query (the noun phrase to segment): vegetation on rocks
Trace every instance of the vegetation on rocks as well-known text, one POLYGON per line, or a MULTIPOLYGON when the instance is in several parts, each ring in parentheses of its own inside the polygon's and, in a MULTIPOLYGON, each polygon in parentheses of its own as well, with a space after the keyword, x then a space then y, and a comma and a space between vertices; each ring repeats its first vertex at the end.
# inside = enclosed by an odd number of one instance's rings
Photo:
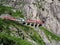
MULTIPOLYGON (((34 30, 34 28, 31 27, 31 26, 28 26, 28 25, 23 25, 23 24, 15 21, 12 21, 12 20, 6 20, 6 19, 2 19, 0 18, 0 45, 4 44, 3 45, 33 45, 33 42, 32 41, 31 42, 27 40, 27 38, 26 35, 28 36, 28 39, 33 40, 35 43, 37 43, 37 45, 46 45, 46 44, 42 38, 41 35, 39 35, 39 33, 36 30, 34 30), (14 32, 14 34, 11 33, 14 32), (11 27, 13 28, 11 29, 11 27), (15 30, 17 30, 16 32, 15 30), (22 34, 22 32, 24 33, 22 34), (23 35, 23 37, 21 35, 23 35), (20 30, 20 33, 19 33, 20 30), (27 34, 25 35, 25 34, 27 34), (13 27, 12 26, 13 26, 13 27), (14 30, 14 31, 13 30, 14 30), (15 31, 15 32, 14 31, 15 31), (20 33, 21 33, 21 34, 20 33), (14 35, 15 34, 15 35, 14 35), (22 38, 21 38, 22 37, 22 38)), ((2 5, 0 5, 0 16, 1 14, 8 14, 11 15, 12 17, 15 17, 15 18, 24 18, 24 16, 22 11, 20 11, 12 7, 6 7, 6 6, 2 6, 2 5)), ((52 40, 60 41, 60 37, 47 30, 46 28, 43 27, 38 27, 39 29, 43 31, 48 39, 51 41, 52 40)), ((37 2, 36 5, 38 8, 42 8, 42 5, 40 5, 40 2, 38 1, 37 2)), ((35 3, 33 3, 35 5, 35 3)), ((44 9, 43 9, 44 10, 44 9)))
MULTIPOLYGON (((18 22, 12 21, 11 20, 4 20, 4 19, 0 19, 0 32, 2 32, 2 33, 0 33, 1 36, 0 37, 1 37, 1 40, 0 41, 2 41, 1 43, 5 44, 4 43, 9 43, 9 42, 7 42, 6 40, 10 41, 10 43, 13 43, 13 44, 10 44, 11 45, 15 44, 13 42, 18 42, 18 45, 20 45, 19 42, 21 43, 21 45, 24 45, 25 43, 26 42, 26 45, 32 45, 28 43, 26 41, 22 41, 23 39, 20 39, 20 41, 18 39, 16 39, 17 37, 16 38, 15 37, 10 35, 11 32, 9 28, 11 24, 13 26, 16 28, 20 30, 21 29, 25 31, 27 35, 29 35, 33 40, 40 44, 39 45, 44 45, 45 44, 44 42, 40 36, 36 31, 34 31, 34 29, 28 26, 23 25, 19 23, 18 22), (32 32, 33 34, 30 35, 28 33, 31 33, 32 32), (16 40, 14 40, 14 37, 16 40), (4 40, 2 41, 2 39, 4 40), (12 42, 10 40, 12 40, 12 42), (5 40, 6 42, 4 42, 5 40), (24 42, 23 44, 22 42, 24 42), (31 32, 28 31, 31 31, 31 32), (6 39, 5 38, 6 38, 6 39), (17 40, 17 41, 16 40, 17 40)), ((5 13, 11 14, 13 17, 18 17, 18 16, 23 17, 22 12, 16 11, 16 12, 14 12, 11 10, 12 8, 11 7, 0 6, 0 16, 1 14, 5 14, 5 13)))
POLYGON ((46 28, 42 27, 39 28, 42 30, 43 30, 49 40, 51 41, 51 38, 53 40, 60 41, 60 37, 47 30, 46 28))
POLYGON ((19 17, 24 18, 23 13, 21 11, 17 10, 12 7, 8 7, 0 5, 0 15, 3 14, 9 14, 14 17, 18 17, 19 19, 19 17), (13 11, 14 9, 15 11, 16 12, 13 11))

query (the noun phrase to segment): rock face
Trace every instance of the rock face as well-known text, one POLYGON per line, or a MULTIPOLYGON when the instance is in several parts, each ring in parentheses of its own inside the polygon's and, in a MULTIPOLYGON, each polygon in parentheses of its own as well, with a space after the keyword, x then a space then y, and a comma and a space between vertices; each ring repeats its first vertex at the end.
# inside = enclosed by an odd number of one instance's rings
POLYGON ((60 35, 60 27, 59 29, 60 25, 60 15, 59 17, 60 11, 60 7, 59 3, 60 5, 59 1, 55 0, 54 1, 52 0, 48 0, 50 1, 44 0, 45 1, 41 0, 33 0, 35 1, 31 0, 33 1, 27 1, 30 2, 30 3, 25 4, 24 7, 27 17, 30 18, 32 17, 34 19, 35 17, 35 20, 37 16, 40 20, 40 17, 39 16, 43 17, 47 17, 47 19, 45 20, 47 20, 44 25, 44 27, 48 28, 52 33, 53 31, 56 35, 60 35), (37 4, 39 2, 40 5, 42 5, 42 8, 39 9, 39 7, 36 7, 38 6, 33 4, 33 3, 37 4), (39 12, 39 13, 38 14, 38 12, 39 12))
MULTIPOLYGON (((48 30, 57 35, 60 36, 60 28, 59 27, 60 27, 60 16, 59 15, 60 15, 60 5, 59 5, 60 4, 59 1, 56 0, 44 0, 44 1, 43 0, 34 0, 33 2, 30 1, 31 3, 25 5, 26 7, 24 7, 25 8, 25 11, 27 14, 26 14, 29 19, 29 16, 31 16, 30 18, 32 17, 34 19, 35 18, 36 19, 38 17, 39 19, 41 19, 40 17, 42 17, 43 20, 43 16, 45 18, 47 17, 45 24, 43 26, 50 30, 48 30), (39 5, 42 5, 42 7, 40 8, 38 7, 39 5), (40 4, 37 6, 38 3, 40 4), (33 3, 35 3, 35 5, 33 3), (32 15, 32 16, 31 16, 32 15)), ((52 44, 51 43, 48 43, 49 41, 47 41, 46 37, 44 35, 43 33, 39 35, 41 35, 46 38, 44 39, 46 41, 46 45, 59 45, 59 43, 57 43, 56 41, 52 41, 52 44)), ((39 33, 42 32, 40 31, 39 33)))
MULTIPOLYGON (((45 27, 46 28, 49 29, 50 32, 54 33, 55 35, 60 36, 60 1, 59 0, 23 0, 23 1, 22 0, 20 2, 24 2, 20 4, 18 3, 19 2, 19 0, 16 0, 16 1, 10 1, 10 3, 8 3, 8 5, 12 6, 19 9, 21 8, 24 13, 25 18, 27 18, 27 19, 39 19, 39 20, 41 19, 41 20, 43 20, 43 18, 46 18, 46 21, 45 24, 43 24, 43 27, 45 27), (47 18, 46 17, 47 17, 47 18)), ((56 41, 52 40, 52 43, 49 42, 45 35, 44 32, 41 31, 39 31, 39 29, 38 30, 39 32, 38 33, 41 35, 42 38, 44 38, 43 40, 45 41, 46 45, 60 45, 60 43, 56 41), (41 32, 42 32, 42 33, 41 32)))

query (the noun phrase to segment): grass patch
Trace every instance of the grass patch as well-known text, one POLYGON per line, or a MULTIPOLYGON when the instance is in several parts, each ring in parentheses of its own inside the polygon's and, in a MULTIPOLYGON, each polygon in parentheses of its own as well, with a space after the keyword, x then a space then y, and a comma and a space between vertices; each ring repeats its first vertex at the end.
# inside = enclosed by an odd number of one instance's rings
MULTIPOLYGON (((14 37, 16 36, 11 36, 5 33, 0 33, 0 41, 2 37, 3 38, 4 38, 14 41, 16 43, 18 44, 16 45, 33 45, 31 43, 27 42, 27 41, 20 38, 14 37)), ((13 43, 13 45, 14 45, 14 44, 13 43)))
MULTIPOLYGON (((38 43, 36 44, 43 45, 47 45, 45 43, 39 34, 32 28, 28 26, 25 26, 21 24, 20 23, 18 27, 18 25, 13 25, 15 26, 19 29, 20 29, 24 30, 32 39, 33 40, 36 42, 38 43), (31 35, 29 35, 29 34, 30 34, 31 35)), ((18 23, 17 22, 17 24, 18 24, 18 23)))
POLYGON ((60 41, 60 37, 47 30, 47 29, 43 27, 38 27, 42 30, 43 30, 48 38, 49 40, 51 35, 51 39, 53 39, 57 41, 60 41))
POLYGON ((24 18, 23 13, 23 12, 16 10, 16 12, 15 12, 11 9, 14 9, 12 7, 8 7, 0 5, 0 15, 3 14, 9 14, 13 16, 13 17, 17 17, 20 18, 18 17, 24 18))

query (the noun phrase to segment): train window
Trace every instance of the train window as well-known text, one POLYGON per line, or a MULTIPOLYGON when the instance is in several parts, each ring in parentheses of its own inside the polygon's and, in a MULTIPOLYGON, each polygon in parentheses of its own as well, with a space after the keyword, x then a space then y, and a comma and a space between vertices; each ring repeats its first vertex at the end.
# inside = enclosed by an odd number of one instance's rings
POLYGON ((42 11, 44 11, 44 8, 42 8, 42 11))

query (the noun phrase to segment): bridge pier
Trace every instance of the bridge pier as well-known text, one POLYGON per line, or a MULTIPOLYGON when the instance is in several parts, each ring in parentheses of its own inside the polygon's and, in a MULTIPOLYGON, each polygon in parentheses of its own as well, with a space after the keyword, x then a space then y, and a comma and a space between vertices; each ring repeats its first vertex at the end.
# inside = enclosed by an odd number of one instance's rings
POLYGON ((27 24, 28 23, 24 24, 27 25, 27 24))
POLYGON ((23 22, 23 25, 27 25, 31 26, 36 27, 42 26, 42 24, 32 23, 23 22))
POLYGON ((39 24, 37 24, 37 27, 39 27, 39 24))
POLYGON ((30 23, 30 27, 31 25, 33 23, 30 23))

